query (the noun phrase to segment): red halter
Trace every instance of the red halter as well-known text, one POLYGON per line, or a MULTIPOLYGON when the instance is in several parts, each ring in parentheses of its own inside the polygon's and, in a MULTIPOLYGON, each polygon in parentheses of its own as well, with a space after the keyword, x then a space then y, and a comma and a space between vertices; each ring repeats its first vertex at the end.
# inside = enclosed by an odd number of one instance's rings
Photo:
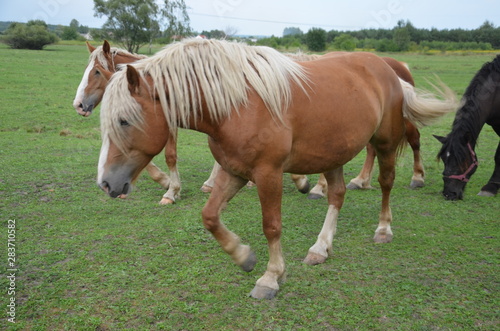
POLYGON ((478 161, 475 153, 470 144, 469 142, 467 145, 471 154, 471 157, 473 161, 471 165, 469 167, 463 174, 459 175, 455 175, 447 176, 447 178, 461 180, 459 181, 466 182, 466 184, 469 180, 466 176, 473 170, 475 166, 478 166, 478 161))

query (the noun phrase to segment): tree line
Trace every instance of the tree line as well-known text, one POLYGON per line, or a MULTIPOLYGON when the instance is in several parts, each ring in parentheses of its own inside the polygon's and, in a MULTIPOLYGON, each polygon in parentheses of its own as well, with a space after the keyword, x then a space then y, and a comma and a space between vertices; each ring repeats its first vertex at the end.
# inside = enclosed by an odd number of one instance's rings
POLYGON ((307 33, 303 33, 300 28, 292 27, 285 28, 282 37, 272 37, 259 40, 259 44, 266 45, 277 48, 289 48, 305 46, 311 51, 319 52, 331 49, 351 51, 357 48, 364 49, 372 49, 382 52, 418 51, 432 49, 444 51, 449 50, 485 50, 500 49, 500 27, 495 27, 493 23, 486 21, 477 29, 469 30, 459 28, 439 30, 435 28, 429 29, 416 28, 410 21, 400 20, 393 29, 366 29, 355 31, 341 31, 333 30, 329 31, 319 28, 312 28, 307 33))
MULTIPOLYGON (((64 40, 83 39, 82 34, 90 33, 94 39, 108 39, 132 52, 138 53, 139 48, 147 44, 157 43, 164 44, 185 37, 202 34, 209 38, 236 39, 235 30, 229 31, 216 30, 195 32, 190 28, 190 21, 184 0, 164 0, 160 2, 153 0, 94 0, 95 17, 107 17, 106 23, 99 29, 91 29, 80 25, 78 21, 72 20, 69 26, 50 26, 42 21, 31 21, 26 24, 13 23, 3 32, 2 41, 14 48, 25 48, 42 49, 45 45, 56 42, 59 38, 64 40)), ((273 36, 257 40, 257 44, 286 50, 301 48, 316 52, 328 50, 342 50, 351 51, 355 49, 375 50, 380 52, 423 51, 434 49, 443 51, 452 50, 485 50, 500 49, 500 27, 495 27, 493 23, 486 21, 478 28, 473 30, 459 29, 425 29, 417 28, 409 21, 400 20, 393 29, 366 29, 355 31, 327 31, 321 28, 312 28, 304 34, 300 28, 292 27, 285 28, 281 37, 273 36)), ((253 43, 253 38, 246 41, 253 43)))

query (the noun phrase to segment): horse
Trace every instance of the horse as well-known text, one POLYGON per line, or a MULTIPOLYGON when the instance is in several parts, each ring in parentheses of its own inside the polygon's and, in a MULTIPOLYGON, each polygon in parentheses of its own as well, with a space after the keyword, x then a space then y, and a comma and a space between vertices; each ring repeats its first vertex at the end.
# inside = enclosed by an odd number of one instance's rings
MULTIPOLYGON (((406 127, 406 138, 413 151, 414 160, 413 175, 410 184, 410 188, 418 188, 424 186, 424 181, 425 173, 420 154, 420 134, 417 128, 409 121, 405 121, 406 127)), ((371 183, 372 176, 376 154, 374 150, 369 143, 366 148, 367 153, 364 164, 361 171, 358 176, 352 179, 347 186, 348 189, 367 189, 372 188, 371 183)), ((414 86, 415 82, 406 64, 389 57, 381 57, 395 72, 400 78, 414 86)), ((308 54, 300 53, 286 53, 285 55, 297 61, 307 61, 316 60, 322 57, 328 57, 346 54, 346 52, 331 52, 324 55, 312 54, 308 54)), ((308 197, 310 199, 317 199, 322 198, 326 195, 327 189, 327 184, 324 176, 321 173, 317 183, 310 191, 308 197)), ((210 192, 215 180, 216 175, 220 166, 215 162, 212 172, 208 180, 202 185, 202 191, 206 192, 210 192)), ((301 192, 300 187, 306 187, 306 185, 301 183, 308 183, 307 177, 302 175, 292 175, 292 179, 301 192)))
MULTIPOLYGON (((90 54, 89 61, 77 90, 73 105, 78 114, 88 118, 101 101, 108 82, 114 72, 118 71, 120 65, 134 62, 147 57, 145 56, 131 53, 125 50, 113 47, 105 40, 102 46, 96 48, 87 42, 86 44, 90 54)), ((181 185, 180 180, 180 176, 177 167, 177 149, 175 135, 169 140, 165 147, 165 159, 170 172, 170 177, 162 171, 152 162, 146 166, 146 170, 154 181, 158 183, 167 190, 160 201, 160 205, 167 205, 175 203, 176 199, 180 198, 181 185)))
POLYGON ((422 97, 412 85, 401 80, 383 60, 371 53, 357 53, 305 62, 296 62, 271 48, 227 41, 189 39, 169 45, 152 57, 133 63, 113 75, 102 99, 101 123, 102 145, 99 158, 97 184, 112 198, 128 193, 140 172, 163 147, 171 135, 179 127, 207 133, 210 150, 221 168, 216 177, 216 183, 202 211, 203 224, 233 261, 245 271, 252 271, 257 261, 249 245, 242 244, 240 238, 221 222, 220 215, 224 207, 249 180, 255 182, 261 206, 263 231, 268 242, 269 260, 265 274, 258 279, 250 295, 259 299, 276 297, 285 272, 285 265, 280 240, 282 228, 281 219, 282 176, 283 172, 307 174, 323 173, 328 183, 328 209, 324 224, 316 242, 309 250, 304 262, 311 265, 323 263, 331 252, 337 218, 343 203, 346 189, 343 177, 343 165, 352 159, 370 142, 377 153, 382 200, 378 226, 374 238, 374 242, 385 243, 392 241, 390 195, 395 176, 395 160, 404 142, 405 117, 414 124, 427 125, 455 108, 454 93, 444 95, 442 99, 428 96, 422 97))
MULTIPOLYGON (((498 55, 490 62, 485 63, 472 79, 462 98, 461 106, 457 111, 452 126, 451 132, 445 137, 434 135, 443 144, 437 156, 444 162, 443 180, 444 184, 443 195, 448 200, 458 200, 463 199, 465 186, 478 167, 478 160, 475 152, 475 148, 479 134, 485 123, 491 126, 500 137, 500 55, 498 55)), ((500 141, 494 157, 495 167, 492 175, 488 182, 482 187, 478 195, 491 197, 496 195, 500 187, 500 141)))

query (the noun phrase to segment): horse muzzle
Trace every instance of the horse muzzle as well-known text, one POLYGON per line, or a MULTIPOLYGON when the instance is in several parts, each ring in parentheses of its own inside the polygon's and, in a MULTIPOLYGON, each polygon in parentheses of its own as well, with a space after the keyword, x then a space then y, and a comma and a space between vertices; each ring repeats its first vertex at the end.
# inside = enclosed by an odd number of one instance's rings
POLYGON ((112 185, 107 181, 102 181, 104 182, 99 183, 99 187, 111 197, 114 198, 121 197, 119 198, 124 198, 130 193, 131 189, 131 185, 128 181, 122 184, 118 184, 112 185))

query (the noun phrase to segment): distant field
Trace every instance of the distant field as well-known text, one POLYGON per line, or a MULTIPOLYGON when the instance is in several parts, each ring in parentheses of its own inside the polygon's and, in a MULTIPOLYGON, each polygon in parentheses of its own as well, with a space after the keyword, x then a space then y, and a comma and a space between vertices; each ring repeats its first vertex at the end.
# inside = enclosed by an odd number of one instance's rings
MULTIPOLYGON (((260 210, 255 188, 243 189, 223 213, 223 221, 255 250, 259 261, 254 271, 246 274, 232 263, 201 224, 201 210, 208 196, 198 190, 209 174, 213 163, 204 134, 183 130, 179 136, 179 165, 183 186, 181 200, 171 207, 157 205, 164 191, 145 174, 141 176, 132 195, 126 200, 111 200, 95 184, 97 162, 100 148, 99 111, 87 119, 78 116, 71 105, 89 55, 85 46, 50 46, 44 51, 11 50, 0 44, 0 221, 3 225, 0 236, 3 257, 2 274, 7 274, 7 245, 9 220, 15 220, 16 267, 15 296, 2 291, 0 302, 2 308, 1 327, 10 330, 264 330, 500 330, 499 296, 500 268, 500 197, 484 198, 475 195, 491 175, 498 137, 488 125, 483 129, 477 150, 480 165, 467 188, 464 201, 450 202, 442 199, 442 164, 435 160, 440 145, 431 134, 448 134, 453 116, 446 117, 438 124, 421 130, 422 151, 426 168, 426 186, 418 190, 409 189, 413 161, 409 149, 399 161, 392 201, 394 241, 389 244, 374 244, 371 239, 378 222, 381 190, 349 191, 340 215, 333 256, 322 265, 311 267, 301 262, 320 230, 327 208, 325 200, 310 200, 296 191, 288 177, 284 182, 282 242, 289 275, 275 300, 257 301, 247 296, 267 266, 267 244, 261 229, 260 210), (12 297, 16 300, 16 324, 8 323, 6 308, 12 297)), ((460 96, 476 71, 496 54, 452 55, 391 54, 396 58, 409 64, 418 86, 427 86, 426 79, 435 80, 435 74, 460 96)), ((364 153, 344 167, 347 181, 359 173, 364 157, 364 153)), ((12 285, 9 278, 1 276, 0 287, 7 289, 12 285)), ((164 156, 154 161, 164 169, 164 156)))

